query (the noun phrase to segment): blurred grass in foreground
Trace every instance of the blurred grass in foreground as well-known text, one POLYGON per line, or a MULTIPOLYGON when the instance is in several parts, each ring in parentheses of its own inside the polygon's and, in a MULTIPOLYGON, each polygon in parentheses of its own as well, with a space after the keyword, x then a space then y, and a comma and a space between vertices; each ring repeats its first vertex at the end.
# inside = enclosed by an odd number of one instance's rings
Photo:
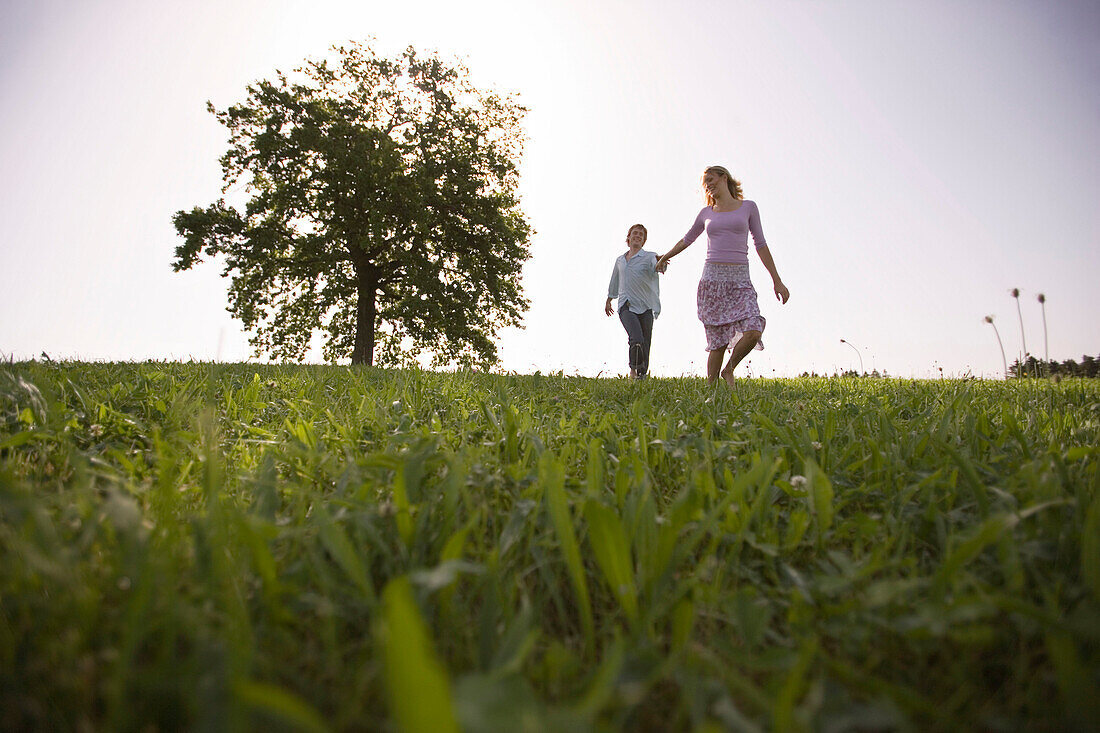
POLYGON ((457 730, 765 730, 1088 729, 1100 720, 1100 387, 1094 381, 1016 382, 811 379, 744 381, 733 395, 696 379, 607 380, 298 366, 34 363, 0 367, 0 728, 125 729, 457 730))

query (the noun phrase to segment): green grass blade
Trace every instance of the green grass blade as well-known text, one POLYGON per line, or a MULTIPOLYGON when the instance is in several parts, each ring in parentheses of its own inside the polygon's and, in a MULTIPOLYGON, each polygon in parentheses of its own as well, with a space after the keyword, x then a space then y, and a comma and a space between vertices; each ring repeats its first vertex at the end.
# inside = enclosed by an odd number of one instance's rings
POLYGON ((275 685, 250 681, 240 681, 233 686, 234 693, 239 701, 251 710, 263 713, 267 716, 286 724, 288 728, 315 733, 325 733, 330 730, 318 711, 298 696, 275 685))
POLYGON ((622 522, 614 511, 594 499, 589 499, 584 506, 584 515, 588 525, 590 542, 598 565, 602 571, 607 582, 631 623, 635 623, 638 618, 637 592, 635 583, 630 550, 622 522))
POLYGON ((318 501, 314 506, 314 511, 322 544, 340 567, 363 593, 368 601, 373 604, 375 600, 375 592, 359 554, 343 529, 333 521, 323 504, 318 501))
POLYGON ((815 462, 810 462, 807 471, 810 482, 810 494, 814 511, 816 515, 818 540, 819 544, 823 543, 826 534, 832 526, 834 517, 834 493, 831 482, 823 470, 815 462))
POLYGON ((571 582, 577 595, 581 621, 587 648, 594 649, 594 625, 584 569, 564 488, 564 472, 560 462, 547 450, 540 459, 539 476, 545 493, 549 515, 559 541, 571 582))
POLYGON ((403 461, 398 467, 395 475, 393 489, 394 505, 396 510, 395 519, 399 534, 407 547, 411 547, 414 537, 414 528, 406 483, 406 466, 403 461))
POLYGON ((402 576, 390 581, 382 592, 384 626, 382 644, 384 655, 385 677, 390 707, 399 729, 404 733, 447 733, 459 731, 447 673, 434 651, 428 631, 414 599, 409 578, 402 576))
POLYGON ((1095 601, 1100 604, 1100 492, 1093 499, 1086 515, 1081 535, 1081 548, 1080 552, 1082 573, 1095 601))
POLYGON ((943 588, 953 580, 961 569, 979 555, 984 549, 997 541, 1005 531, 1010 531, 1019 521, 1019 516, 1011 514, 999 514, 991 517, 985 521, 967 537, 956 545, 949 553, 936 574, 937 583, 943 588))

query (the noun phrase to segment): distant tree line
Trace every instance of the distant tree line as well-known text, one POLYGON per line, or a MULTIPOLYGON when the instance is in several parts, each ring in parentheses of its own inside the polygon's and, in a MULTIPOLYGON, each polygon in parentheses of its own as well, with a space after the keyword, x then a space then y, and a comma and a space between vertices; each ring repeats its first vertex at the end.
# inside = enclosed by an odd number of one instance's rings
POLYGON ((1079 363, 1071 358, 1062 362, 1039 360, 1030 355, 1023 363, 1018 357, 1009 368, 1009 378, 1036 377, 1047 377, 1051 376, 1095 378, 1100 377, 1100 357, 1084 355, 1079 363))
POLYGON ((804 378, 812 377, 814 378, 837 377, 841 377, 852 378, 856 377, 873 378, 888 378, 889 374, 884 370, 881 372, 877 369, 861 374, 855 370, 851 369, 843 371, 834 371, 831 375, 825 373, 819 374, 815 371, 805 371, 798 376, 804 378))
MULTIPOLYGON (((1024 362, 1017 358, 1011 365, 1005 378, 1043 378, 1055 376, 1062 378, 1074 377, 1089 378, 1100 378, 1100 354, 1096 357, 1084 355, 1080 362, 1070 359, 1061 362, 1040 360, 1030 355, 1024 362)), ((889 377, 885 370, 881 373, 876 370, 869 373, 860 374, 853 369, 829 374, 819 374, 815 371, 805 371, 798 376, 803 377, 868 377, 872 378, 889 377)), ((944 377, 942 366, 939 370, 940 377, 944 377)))

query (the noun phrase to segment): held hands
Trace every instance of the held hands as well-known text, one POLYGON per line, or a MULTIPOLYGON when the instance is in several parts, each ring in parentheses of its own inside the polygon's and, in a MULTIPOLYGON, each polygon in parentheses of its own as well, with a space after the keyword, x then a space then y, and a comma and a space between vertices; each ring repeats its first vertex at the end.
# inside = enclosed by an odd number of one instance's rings
POLYGON ((661 273, 663 273, 666 271, 670 258, 668 254, 666 254, 659 257, 656 263, 656 270, 661 273))
POLYGON ((776 280, 774 283, 774 291, 777 298, 783 305, 789 300, 790 294, 788 288, 783 284, 781 280, 776 280))

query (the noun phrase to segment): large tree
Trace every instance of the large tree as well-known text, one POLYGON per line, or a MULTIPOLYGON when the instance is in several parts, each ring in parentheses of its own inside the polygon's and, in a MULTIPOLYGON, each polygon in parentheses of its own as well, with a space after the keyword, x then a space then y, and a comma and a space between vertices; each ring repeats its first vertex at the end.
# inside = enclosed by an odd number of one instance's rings
POLYGON ((303 358, 316 331, 325 332, 323 354, 329 361, 350 356, 353 363, 400 364, 427 350, 434 364, 489 365, 497 360, 494 338, 499 328, 519 324, 527 306, 519 279, 531 230, 519 206, 517 165, 524 140, 520 122, 526 111, 512 95, 483 91, 472 85, 466 69, 408 49, 395 59, 381 58, 368 44, 335 47, 330 60, 310 60, 289 76, 276 70, 275 79, 247 86, 247 100, 223 110, 207 107, 230 132, 230 147, 221 159, 225 195, 240 199, 235 206, 223 198, 208 206, 175 213, 174 224, 185 242, 177 248, 173 270, 187 270, 206 256, 224 256, 224 276, 231 278, 229 311, 250 330, 256 354, 294 360, 303 358))

